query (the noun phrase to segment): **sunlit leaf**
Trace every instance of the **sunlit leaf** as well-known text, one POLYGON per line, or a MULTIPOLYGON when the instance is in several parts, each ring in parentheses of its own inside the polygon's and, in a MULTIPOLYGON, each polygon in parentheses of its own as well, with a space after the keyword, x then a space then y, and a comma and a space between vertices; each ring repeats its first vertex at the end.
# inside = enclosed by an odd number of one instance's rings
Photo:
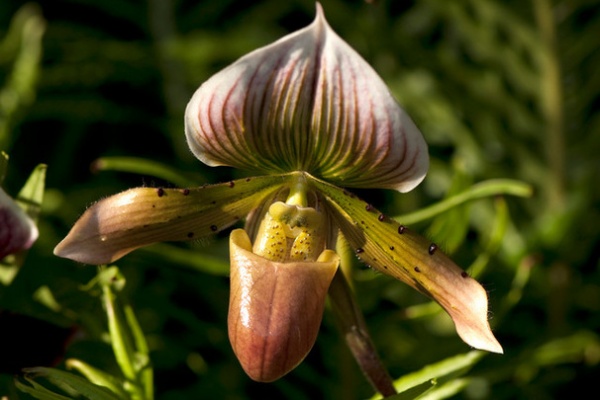
POLYGON ((135 381, 137 376, 135 365, 136 351, 131 335, 128 329, 122 309, 115 294, 109 285, 103 285, 103 299, 108 321, 108 326, 111 343, 117 362, 123 374, 128 380, 135 381))
POLYGON ((99 386, 105 387, 122 399, 127 399, 128 393, 123 388, 124 381, 118 378, 90 365, 83 361, 76 359, 69 359, 65 361, 67 368, 76 370, 88 379, 92 383, 99 386))
POLYGON ((481 182, 474 184, 464 191, 427 207, 422 208, 417 211, 407 214, 397 216, 393 217, 405 224, 412 224, 426 220, 438 215, 466 202, 488 197, 499 195, 508 195, 522 197, 528 197, 532 196, 533 192, 531 185, 520 181, 507 179, 495 179, 481 182))
POLYGON ((103 157, 96 160, 92 165, 92 169, 96 171, 103 171, 112 170, 133 173, 141 175, 149 175, 170 182, 176 186, 183 187, 191 187, 198 186, 203 180, 201 176, 197 175, 195 179, 189 179, 181 172, 169 166, 156 161, 143 158, 131 157, 103 157))
POLYGON ((390 398, 394 400, 407 399, 406 394, 408 393, 415 398, 434 387, 466 374, 486 353, 478 351, 472 351, 467 353, 451 357, 427 366, 418 371, 406 375, 394 381, 394 385, 399 394, 390 398))

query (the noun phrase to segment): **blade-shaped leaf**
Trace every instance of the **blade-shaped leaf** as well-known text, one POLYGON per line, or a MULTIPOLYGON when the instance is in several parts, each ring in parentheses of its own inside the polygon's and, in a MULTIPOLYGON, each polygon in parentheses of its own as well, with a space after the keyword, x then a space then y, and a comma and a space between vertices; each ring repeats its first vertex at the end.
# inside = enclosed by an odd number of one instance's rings
POLYGON ((335 221, 359 257, 365 262, 381 272, 401 280, 422 293, 434 299, 444 308, 454 321, 459 336, 470 345, 476 348, 501 353, 502 349, 492 333, 487 320, 488 306, 487 294, 481 285, 455 264, 434 244, 390 218, 386 217, 371 206, 351 193, 327 183, 311 178, 310 182, 322 193, 333 214, 335 221))
POLYGON ((26 379, 30 382, 34 379, 41 378, 45 378, 52 384, 68 392, 74 391, 88 399, 101 400, 119 400, 119 397, 105 387, 96 385, 90 382, 84 378, 71 373, 52 368, 38 367, 23 369, 26 374, 26 379))
POLYGON ((129 381, 136 381, 136 370, 134 365, 136 352, 130 332, 128 331, 122 309, 112 289, 109 285, 102 285, 104 304, 107 315, 110 340, 117 362, 123 374, 129 381))
POLYGON ((227 228, 243 218, 266 197, 286 182, 286 175, 249 178, 191 189, 135 188, 107 198, 90 207, 75 224, 67 236, 56 247, 54 251, 56 255, 89 264, 106 264, 114 261, 135 249, 156 242, 190 240, 208 236, 227 228))
POLYGON ((95 385, 106 387, 117 395, 119 398, 126 399, 128 396, 127 392, 123 389, 124 382, 120 379, 94 367, 78 359, 69 359, 65 361, 67 368, 76 370, 83 375, 95 385))
POLYGON ((2 184, 6 175, 8 164, 9 157, 8 154, 3 151, 0 151, 0 185, 2 184))
POLYGON ((33 170, 25 184, 19 193, 16 199, 17 204, 25 211, 27 215, 35 221, 39 214, 43 200, 45 187, 45 182, 47 166, 43 164, 40 164, 33 170))
POLYGON ((154 375, 150 360, 149 349, 146 339, 133 310, 130 304, 125 304, 123 309, 128 329, 131 333, 132 338, 136 349, 137 361, 134 366, 138 375, 138 380, 146 400, 154 399, 154 375))
POLYGON ((394 385, 399 394, 390 398, 394 400, 412 399, 426 392, 435 386, 438 386, 464 375, 486 354, 479 351, 472 351, 467 353, 454 356, 427 366, 418 371, 405 375, 394 381, 394 385), (411 397, 406 396, 410 393, 411 397))
POLYGON ((15 386, 21 391, 28 394, 37 399, 42 400, 72 400, 71 398, 54 392, 46 388, 42 385, 30 378, 24 377, 27 384, 23 382, 19 379, 15 379, 15 386))
POLYGON ((164 180, 181 187, 198 185, 201 177, 196 175, 196 179, 193 180, 188 178, 181 172, 169 166, 156 161, 137 157, 103 157, 96 160, 92 165, 92 169, 96 171, 117 170, 115 171, 128 172, 143 175, 150 175, 164 180))
POLYGON ((499 195, 507 195, 523 197, 531 197, 533 190, 531 185, 520 181, 507 179, 493 179, 480 182, 474 184, 464 191, 460 192, 430 206, 423 208, 411 213, 394 217, 407 224, 411 224, 423 221, 433 217, 464 203, 487 197, 491 197, 499 195))

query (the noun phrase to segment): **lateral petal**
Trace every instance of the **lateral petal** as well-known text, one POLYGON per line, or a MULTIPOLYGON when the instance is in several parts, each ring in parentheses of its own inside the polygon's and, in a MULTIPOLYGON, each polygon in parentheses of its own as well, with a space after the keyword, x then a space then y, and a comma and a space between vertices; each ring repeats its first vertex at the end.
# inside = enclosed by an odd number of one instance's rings
POLYGON ((480 284, 461 269, 436 246, 421 236, 380 213, 374 208, 347 191, 321 181, 313 180, 313 184, 323 195, 332 212, 334 220, 356 252, 357 256, 369 265, 381 272, 404 282, 418 291, 432 298, 442 306, 454 321, 457 332, 464 341, 475 348, 502 354, 502 348, 491 331, 488 320, 488 301, 486 292, 480 284))
POLYGON ((146 245, 158 242, 191 240, 211 235, 229 227, 243 218, 266 197, 276 191, 286 180, 280 176, 271 176, 242 179, 224 183, 189 189, 134 188, 101 200, 89 208, 74 225, 69 233, 54 249, 54 255, 89 264, 104 264, 113 262, 133 250, 146 245))

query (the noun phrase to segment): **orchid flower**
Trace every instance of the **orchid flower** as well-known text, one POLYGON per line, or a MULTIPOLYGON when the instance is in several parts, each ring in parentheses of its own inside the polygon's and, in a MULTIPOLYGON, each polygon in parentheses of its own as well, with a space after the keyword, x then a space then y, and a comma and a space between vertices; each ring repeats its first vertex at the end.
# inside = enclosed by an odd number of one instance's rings
POLYGON ((1 187, 0 190, 0 260, 6 256, 24 250, 29 249, 38 237, 38 229, 33 221, 1 187))
POLYGON ((424 180, 428 167, 427 145, 416 126, 395 100, 380 77, 327 23, 319 3, 313 24, 248 54, 208 79, 194 94, 185 111, 185 134, 192 153, 208 166, 228 166, 256 172, 258 176, 190 189, 134 188, 97 202, 82 215, 65 239, 55 248, 56 255, 91 264, 109 264, 135 249, 155 242, 187 240, 213 235, 245 219, 245 229, 234 229, 230 236, 231 289, 228 321, 229 337, 235 353, 247 374, 256 381, 275 381, 299 364, 315 343, 328 290, 340 263, 335 242, 343 236, 360 259, 380 272, 400 280, 438 302, 453 319, 459 336, 472 347, 495 352, 503 352, 488 326, 486 291, 472 278, 458 267, 435 245, 353 195, 347 188, 381 188, 407 192, 424 180))

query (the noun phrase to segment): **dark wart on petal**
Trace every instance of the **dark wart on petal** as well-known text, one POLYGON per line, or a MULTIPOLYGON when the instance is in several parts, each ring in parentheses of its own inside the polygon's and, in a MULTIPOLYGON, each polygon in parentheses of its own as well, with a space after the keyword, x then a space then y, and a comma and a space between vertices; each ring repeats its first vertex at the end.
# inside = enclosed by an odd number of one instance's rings
POLYGON ((356 254, 359 254, 364 252, 364 249, 360 248, 358 248, 355 250, 356 254))
POLYGON ((162 197, 165 193, 164 189, 162 187, 158 187, 160 188, 157 188, 156 192, 157 192, 158 197, 162 197))
POLYGON ((438 246, 434 243, 433 243, 429 246, 428 251, 430 255, 433 255, 435 253, 438 248, 438 246))
POLYGON ((403 234, 406 230, 405 226, 404 225, 400 225, 398 228, 398 232, 399 234, 403 234))
POLYGON ((218 229, 219 228, 215 225, 211 225, 210 227, 211 231, 217 231, 218 229))

